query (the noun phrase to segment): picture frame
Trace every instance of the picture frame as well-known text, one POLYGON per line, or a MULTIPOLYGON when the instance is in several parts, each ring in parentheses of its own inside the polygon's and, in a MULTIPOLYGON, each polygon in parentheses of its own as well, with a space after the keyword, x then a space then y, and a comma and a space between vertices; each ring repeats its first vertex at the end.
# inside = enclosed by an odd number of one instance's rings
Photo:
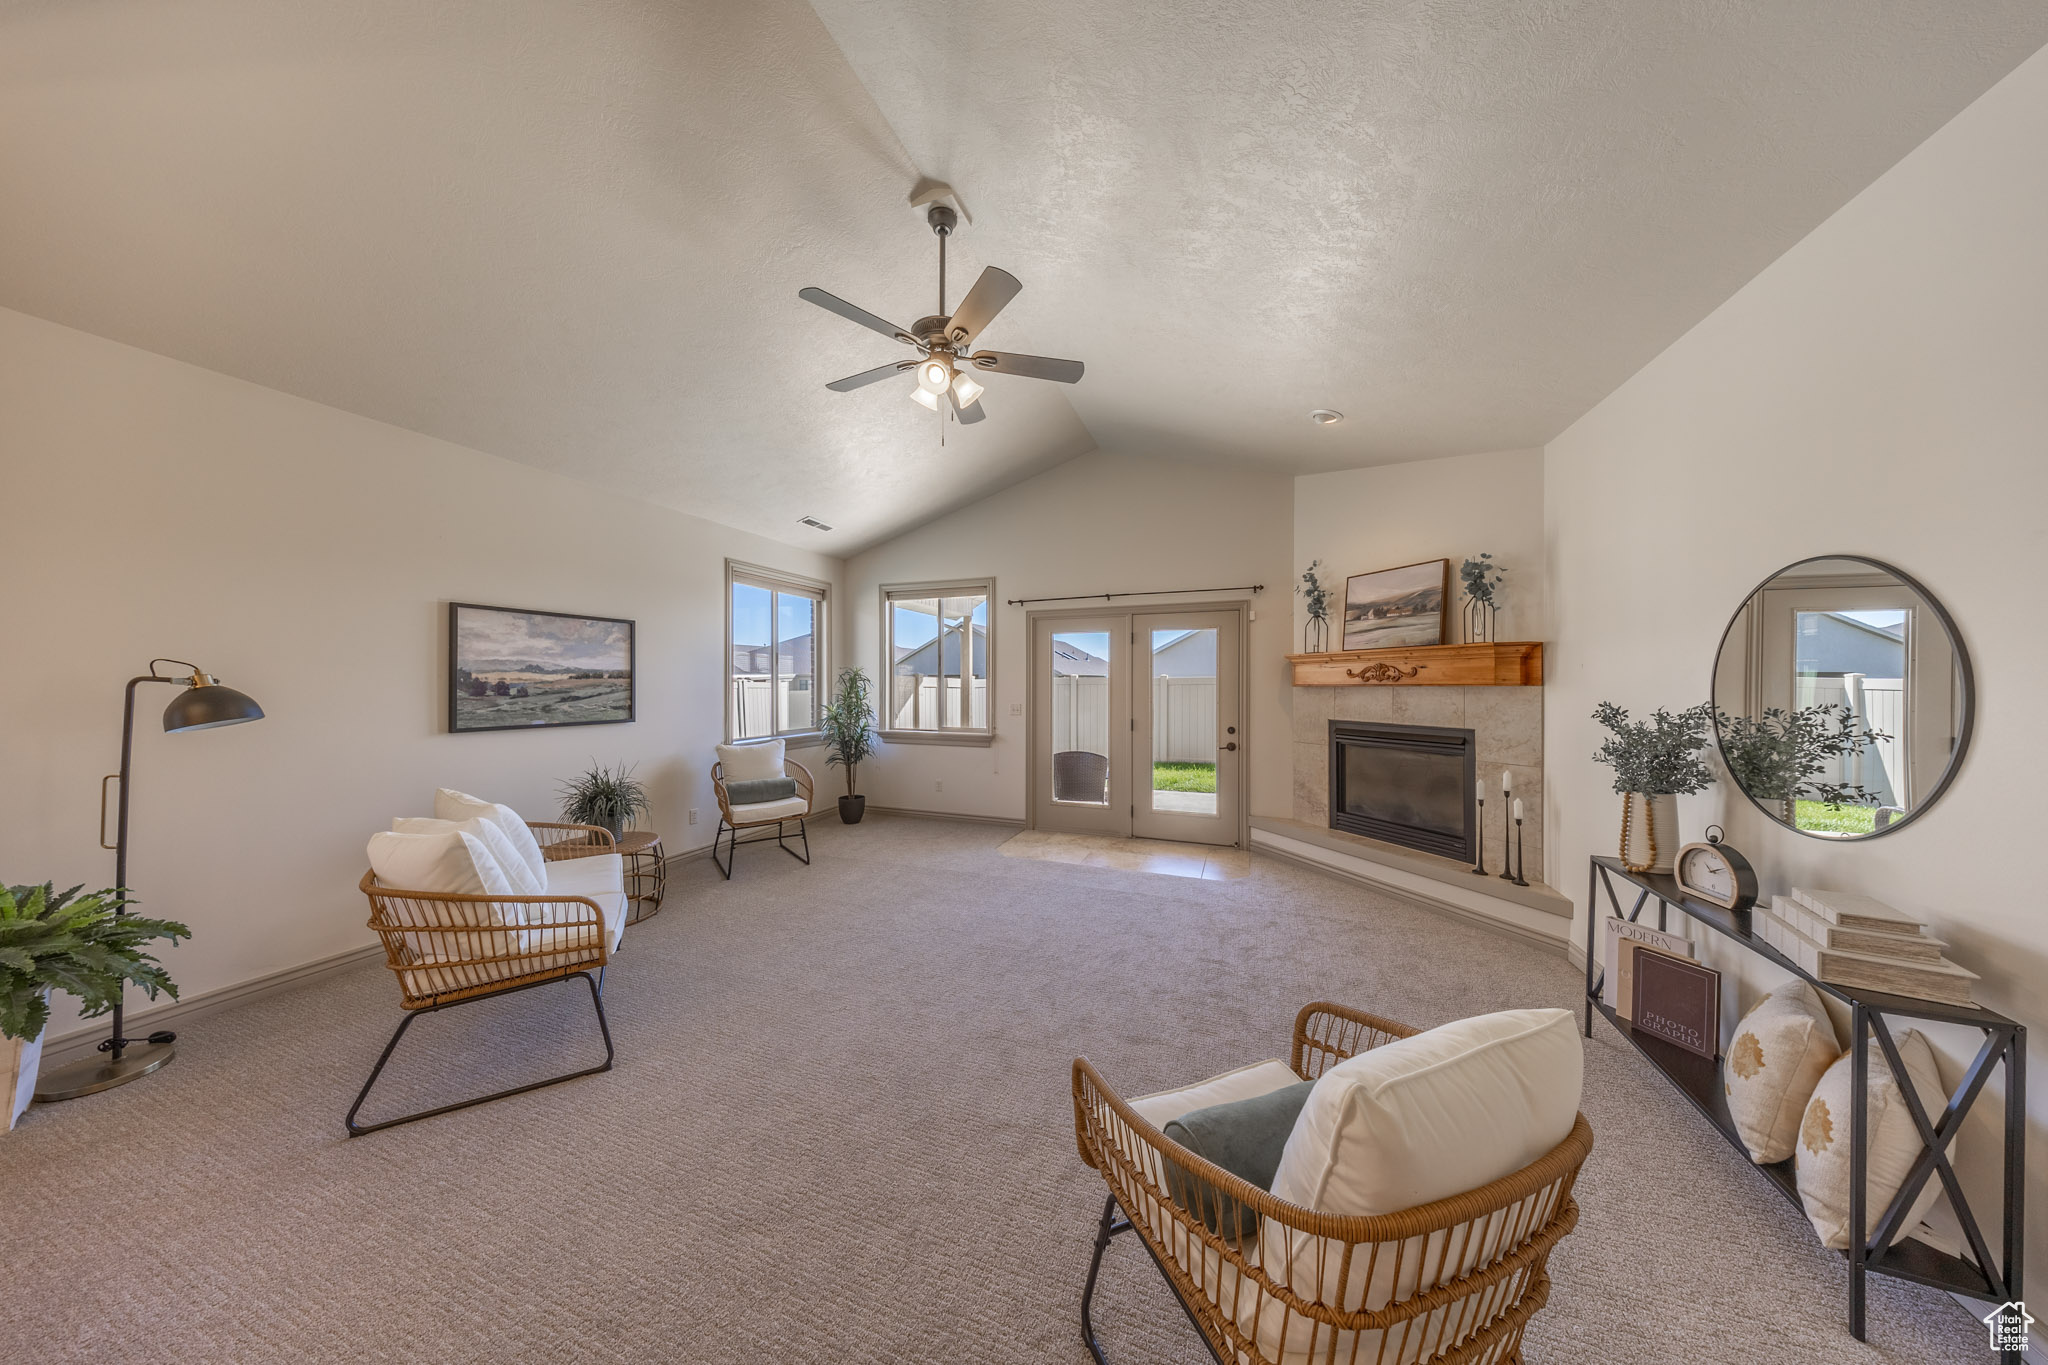
POLYGON ((1445 643, 1446 612, 1450 597, 1450 560, 1443 558, 1355 575, 1346 579, 1340 646, 1346 651, 1436 646, 1445 643))
POLYGON ((466 733, 634 722, 636 705, 636 622, 629 619, 449 602, 447 692, 449 733, 466 733))

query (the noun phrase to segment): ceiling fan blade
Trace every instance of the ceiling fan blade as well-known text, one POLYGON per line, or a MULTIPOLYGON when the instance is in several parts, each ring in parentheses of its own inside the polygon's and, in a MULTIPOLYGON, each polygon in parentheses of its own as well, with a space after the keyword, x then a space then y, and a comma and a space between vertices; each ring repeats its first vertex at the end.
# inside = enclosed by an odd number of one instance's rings
POLYGON ((799 291, 798 297, 858 324, 906 344, 917 345, 917 339, 902 328, 816 287, 808 287, 799 291))
POLYGON ((971 356, 971 362, 976 368, 997 373, 1068 383, 1078 382, 1084 375, 1083 362, 996 351, 980 351, 971 356))
POLYGON ((889 363, 827 384, 828 389, 839 392, 848 392, 898 374, 907 373, 919 363, 913 359, 889 363))
POLYGON ((954 413, 958 421, 963 425, 976 423, 983 420, 986 414, 981 406, 979 398, 972 404, 962 405, 957 395, 949 389, 948 396, 954 413))
POLYGON ((1021 282, 1007 272, 995 267, 987 267, 953 313, 946 334, 955 345, 967 345, 1021 290, 1021 282))

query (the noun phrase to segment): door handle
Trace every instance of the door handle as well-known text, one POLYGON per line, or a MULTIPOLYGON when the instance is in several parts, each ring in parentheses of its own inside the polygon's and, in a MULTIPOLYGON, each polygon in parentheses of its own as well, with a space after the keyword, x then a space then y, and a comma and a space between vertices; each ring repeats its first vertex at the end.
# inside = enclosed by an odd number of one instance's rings
POLYGON ((1219 747, 1219 752, 1224 751, 1234 752, 1239 747, 1235 741, 1232 741, 1219 747))

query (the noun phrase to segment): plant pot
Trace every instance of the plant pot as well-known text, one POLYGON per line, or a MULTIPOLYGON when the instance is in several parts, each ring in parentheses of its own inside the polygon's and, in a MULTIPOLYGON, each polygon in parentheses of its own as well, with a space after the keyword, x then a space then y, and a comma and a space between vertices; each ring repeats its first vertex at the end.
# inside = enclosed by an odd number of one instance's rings
POLYGON ((1623 814, 1620 839, 1619 857, 1628 871, 1666 873, 1673 870, 1676 852, 1680 846, 1676 800, 1673 794, 1626 793, 1623 797, 1623 814))
POLYGON ((838 810, 844 824, 858 824, 864 818, 866 797, 862 795, 838 797, 838 810))
POLYGON ((8 1109, 7 1130, 11 1130, 20 1115, 32 1101, 47 1027, 33 1041, 0 1036, 0 1082, 4 1082, 8 1109))

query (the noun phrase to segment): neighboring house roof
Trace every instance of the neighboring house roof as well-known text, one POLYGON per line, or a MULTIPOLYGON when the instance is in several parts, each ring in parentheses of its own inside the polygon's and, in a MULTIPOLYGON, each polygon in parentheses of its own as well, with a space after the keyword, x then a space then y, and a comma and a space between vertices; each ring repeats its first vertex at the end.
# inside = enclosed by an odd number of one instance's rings
MULTIPOLYGON (((959 672, 959 631, 952 630, 918 646, 898 648, 894 672, 899 676, 957 676, 959 672), (938 650, 943 641, 943 656, 938 650)), ((973 627, 973 673, 979 677, 987 677, 987 651, 986 628, 976 623, 973 627)))
POLYGON ((1080 647, 1055 637, 1052 644, 1053 670, 1056 676, 1108 676, 1109 662, 1080 647))
POLYGON ((781 642, 779 646, 738 644, 732 646, 732 672, 736 675, 748 674, 765 676, 770 673, 773 658, 779 652, 787 657, 783 672, 790 675, 805 675, 813 672, 813 635, 807 633, 781 642))
POLYGON ((1858 673, 1871 677, 1898 678, 1905 676, 1904 622, 1894 628, 1879 626, 1836 612, 1812 613, 1797 640, 1797 668, 1802 674, 1828 676, 1858 673))

